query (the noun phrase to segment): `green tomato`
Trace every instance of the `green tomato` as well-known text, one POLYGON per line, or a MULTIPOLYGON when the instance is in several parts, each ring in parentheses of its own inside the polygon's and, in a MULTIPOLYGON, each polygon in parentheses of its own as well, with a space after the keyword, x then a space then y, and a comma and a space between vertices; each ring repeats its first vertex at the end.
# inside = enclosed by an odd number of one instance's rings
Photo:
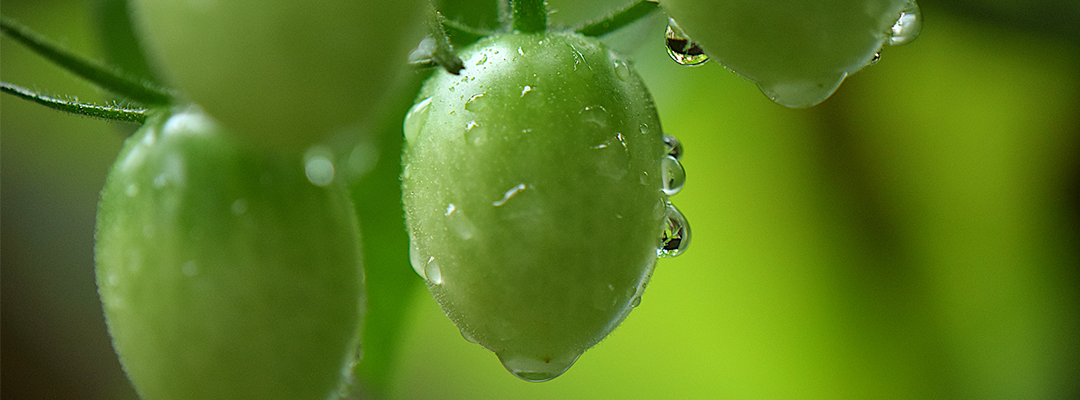
POLYGON ((486 38, 459 53, 467 68, 458 76, 439 71, 425 83, 418 101, 404 122, 403 195, 412 244, 412 265, 465 338, 492 350, 511 373, 528 381, 545 381, 560 375, 586 350, 608 335, 634 307, 652 273, 671 206, 663 189, 661 168, 668 152, 650 94, 632 67, 599 41, 571 33, 507 34, 486 38))
POLYGON ((420 39, 421 1, 328 0, 312 1, 221 0, 215 1, 134 0, 133 9, 138 25, 167 74, 214 118, 247 140, 287 152, 300 153, 312 144, 371 115, 405 64, 408 52, 420 39))
POLYGON ((99 206, 95 250, 97 282, 109 331, 123 367, 143 400, 189 399, 326 399, 337 394, 357 356, 364 301, 359 233, 352 204, 344 188, 311 184, 297 160, 275 158, 238 145, 203 114, 189 111, 154 118, 128 140, 107 178, 99 206))
POLYGON ((677 37, 679 27, 710 56, 731 70, 755 82, 770 99, 789 107, 809 107, 822 102, 832 94, 846 77, 875 61, 883 45, 907 43, 918 34, 920 18, 915 0, 830 0, 816 1, 794 0, 768 1, 743 0, 725 1, 693 0, 661 0, 661 4, 678 25, 673 27, 677 37))

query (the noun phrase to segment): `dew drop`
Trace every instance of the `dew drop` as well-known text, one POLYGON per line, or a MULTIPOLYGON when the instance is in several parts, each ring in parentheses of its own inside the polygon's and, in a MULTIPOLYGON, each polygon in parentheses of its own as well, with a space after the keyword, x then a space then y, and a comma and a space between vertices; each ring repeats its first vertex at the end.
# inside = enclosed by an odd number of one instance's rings
POLYGON ((305 163, 305 173, 309 181, 316 186, 326 186, 333 182, 335 171, 332 161, 323 155, 310 157, 305 163))
POLYGON ((429 282, 434 285, 439 285, 443 283, 443 280, 440 267, 438 263, 433 256, 428 259, 424 268, 425 274, 425 279, 429 282))
POLYGON ((910 1, 901 12, 899 17, 890 30, 889 45, 900 45, 908 43, 916 39, 921 30, 922 20, 921 13, 917 4, 915 1, 910 1))
POLYGON ((231 208, 232 212, 236 215, 241 215, 245 213, 248 209, 248 205, 246 200, 241 198, 236 200, 232 203, 231 208))
POLYGON ((427 279, 425 269, 426 265, 425 261, 422 256, 418 247, 414 243, 410 247, 410 263, 416 273, 421 277, 426 280, 427 279))
POLYGON ((573 352, 566 354, 555 356, 532 357, 515 354, 505 351, 496 353, 500 361, 509 372, 520 379, 531 382, 542 382, 551 380, 561 375, 570 368, 581 354, 580 352, 573 352))
POLYGON ((683 153, 683 147, 678 139, 674 136, 670 134, 665 133, 663 136, 663 142, 665 143, 667 154, 673 157, 677 160, 681 160, 683 153))
POLYGON ((470 333, 467 330, 463 329, 459 329, 460 332, 463 338, 470 343, 479 344, 479 341, 470 333))
POLYGON ((680 255, 684 253, 690 242, 691 236, 690 227, 686 219, 683 215, 671 202, 667 202, 667 211, 664 220, 664 228, 660 240, 660 246, 657 250, 658 257, 667 258, 672 258, 680 255))
POLYGON ((496 201, 491 204, 496 207, 500 207, 506 204, 509 200, 515 196, 520 192, 526 189, 526 186, 523 182, 506 191, 502 199, 496 201))
POLYGON ((475 146, 481 146, 487 139, 487 129, 475 121, 471 121, 466 125, 465 138, 467 142, 475 146))
POLYGON ((533 90, 533 89, 534 88, 529 85, 525 85, 522 90, 521 93, 521 97, 523 97, 527 94, 533 90))
POLYGON ((416 140, 422 128, 425 124, 428 118, 430 111, 431 98, 429 97, 415 104, 408 112, 403 124, 403 131, 407 142, 412 143, 416 140))
POLYGON ((606 109, 602 106, 587 106, 579 112, 584 123, 591 124, 598 128, 604 128, 608 126, 609 115, 606 109))
POLYGON ((670 57, 679 64, 686 66, 700 66, 707 62, 710 58, 704 52, 698 44, 693 42, 677 24, 673 19, 669 18, 669 23, 665 35, 667 50, 670 57))
POLYGON ((879 50, 875 52, 870 60, 867 64, 867 66, 872 66, 876 64, 880 61, 882 52, 880 51, 882 50, 879 50))
POLYGON ((487 101, 484 97, 484 93, 478 93, 470 97, 466 102, 464 107, 467 111, 478 112, 484 109, 487 105, 487 101))
POLYGON ((455 205, 453 203, 449 203, 446 210, 444 214, 444 216, 449 216, 454 213, 457 209, 455 205))
POLYGON ((631 307, 638 307, 641 303, 642 298, 641 296, 638 296, 634 297, 631 303, 631 307))
POLYGON ((193 260, 184 263, 181 267, 181 271, 185 276, 192 277, 198 274, 198 267, 195 261, 193 260))
POLYGON ((684 186, 686 177, 685 172, 679 161, 674 156, 668 155, 661 162, 661 177, 663 184, 663 191, 667 196, 672 196, 680 192, 684 186))
POLYGON ((614 60, 614 70, 616 77, 623 81, 628 81, 631 77, 631 71, 629 65, 625 62, 621 60, 614 60))
POLYGON ((639 130, 642 135, 646 135, 650 133, 651 131, 650 127, 645 123, 641 123, 639 126, 639 130))

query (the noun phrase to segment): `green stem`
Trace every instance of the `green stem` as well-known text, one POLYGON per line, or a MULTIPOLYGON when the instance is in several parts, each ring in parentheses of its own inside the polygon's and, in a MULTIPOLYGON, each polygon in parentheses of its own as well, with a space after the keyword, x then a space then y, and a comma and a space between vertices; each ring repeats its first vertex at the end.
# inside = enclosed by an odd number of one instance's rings
POLYGON ((434 39, 436 43, 436 47, 431 57, 434 62, 444 68, 447 72, 457 75, 464 68, 463 61, 455 55, 449 38, 444 28, 444 24, 446 20, 435 8, 431 3, 429 7, 427 21, 429 33, 434 39))
POLYGON ((142 109, 107 106, 103 106, 56 98, 40 94, 25 88, 5 82, 0 82, 0 92, 14 95, 23 99, 35 102, 53 109, 69 113, 115 121, 129 122, 140 124, 144 123, 146 118, 146 110, 142 109))
POLYGON ((512 30, 524 33, 541 33, 546 31, 547 25, 547 7, 546 0, 511 0, 512 14, 512 20, 511 24, 512 30))
POLYGON ((601 20, 587 23, 574 30, 584 35, 596 37, 605 35, 625 26, 637 21, 647 16, 659 8, 658 3, 654 0, 640 0, 635 3, 601 20))
POLYGON ((116 94, 147 105, 167 105, 172 103, 172 97, 166 90, 159 88, 148 82, 133 78, 119 71, 102 65, 77 55, 50 42, 40 35, 3 16, 0 20, 0 32, 25 45, 35 52, 73 73, 98 85, 103 88, 116 94))

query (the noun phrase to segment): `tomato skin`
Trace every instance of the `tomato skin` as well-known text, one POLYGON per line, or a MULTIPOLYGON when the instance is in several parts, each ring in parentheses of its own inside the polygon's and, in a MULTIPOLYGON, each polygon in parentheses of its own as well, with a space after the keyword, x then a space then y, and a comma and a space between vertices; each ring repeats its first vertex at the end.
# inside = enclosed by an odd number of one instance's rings
POLYGON ((728 68, 758 84, 764 93, 778 103, 791 107, 809 107, 817 104, 829 97, 846 77, 867 66, 887 41, 890 28, 897 20, 901 12, 913 0, 824 0, 820 1, 786 0, 763 1, 749 0, 716 1, 704 0, 660 0, 661 5, 678 24, 708 55, 728 68))
POLYGON ((649 280, 656 258, 666 197, 660 190, 660 162, 665 153, 659 121, 648 90, 627 63, 595 39, 568 33, 509 34, 487 38, 460 52, 466 67, 459 77, 439 72, 424 84, 418 103, 405 121, 406 148, 404 154, 403 195, 413 248, 413 267, 426 278, 432 294, 466 337, 495 352, 509 371, 526 380, 541 381, 559 376, 584 351, 609 334, 629 312, 649 280))
POLYGON ((132 9, 140 30, 162 70, 197 103, 231 131, 247 140, 283 152, 301 153, 311 145, 374 114, 382 99, 406 65, 407 54, 421 39, 422 3, 418 0, 378 1, 322 0, 312 1, 261 0, 178 1, 172 0, 133 0, 132 9))
POLYGON ((207 116, 189 110, 171 116, 157 115, 127 141, 107 179, 99 206, 95 249, 96 277, 109 331, 123 367, 143 400, 192 399, 325 399, 338 390, 356 356, 365 298, 358 229, 350 199, 340 186, 317 187, 308 182, 299 161, 277 158, 247 149, 225 135, 207 116))

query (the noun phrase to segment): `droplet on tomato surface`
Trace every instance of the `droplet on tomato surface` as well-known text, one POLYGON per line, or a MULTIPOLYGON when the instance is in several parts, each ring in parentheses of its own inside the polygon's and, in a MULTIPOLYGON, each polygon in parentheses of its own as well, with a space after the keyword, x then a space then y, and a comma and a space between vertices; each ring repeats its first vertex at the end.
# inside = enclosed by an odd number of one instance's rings
POLYGON ((531 356, 516 354, 508 351, 496 352, 500 361, 507 370, 515 376, 523 380, 531 382, 543 382, 556 378, 569 369, 581 354, 580 352, 557 355, 531 356))
POLYGON ((881 50, 876 51, 870 60, 867 64, 867 66, 872 66, 876 64, 880 61, 882 52, 881 50))
POLYGON ((685 171, 680 162, 674 156, 666 155, 661 162, 661 177, 663 185, 662 191, 669 196, 673 196, 681 191, 685 183, 686 176, 685 171))
POLYGON ((629 65, 625 62, 621 60, 614 60, 614 67, 615 75, 621 80, 626 81, 631 79, 631 71, 629 65))
POLYGON ((422 255, 416 244, 415 240, 411 240, 410 253, 410 264, 416 273, 421 277, 426 280, 427 279, 425 270, 427 258, 422 255))
POLYGON ((664 228, 660 240, 660 246, 657 251, 658 256, 664 258, 672 258, 680 255, 684 253, 689 244, 691 238, 690 227, 686 219, 683 215, 671 202, 667 202, 666 208, 667 212, 664 218, 664 228))
POLYGON ((606 128, 609 123, 609 112, 601 106, 587 106, 579 112, 584 123, 592 125, 591 128, 606 128))
POLYGON ((915 1, 911 1, 901 12, 899 17, 895 23, 891 28, 889 33, 890 35, 888 43, 891 45, 900 45, 908 43, 914 40, 919 34, 921 30, 922 20, 920 9, 915 1))
POLYGON ((492 205, 495 207, 500 207, 506 204, 509 200, 515 196, 520 192, 526 190, 526 186, 523 182, 506 191, 501 199, 493 202, 492 205))
POLYGON ((631 307, 638 307, 641 303, 642 298, 639 294, 639 296, 634 297, 631 303, 631 307))
POLYGON ((668 154, 673 157, 677 160, 681 160, 683 153, 683 147, 680 141, 674 136, 670 134, 665 133, 663 136, 663 140, 668 154))
POLYGON ((425 274, 425 279, 429 282, 434 285, 439 285, 443 283, 443 279, 440 266, 435 257, 431 256, 427 261, 424 268, 425 274))
POLYGON ((487 129, 475 121, 471 121, 466 124, 466 130, 464 135, 467 143, 477 146, 483 145, 487 138, 487 129))
POLYGON ((686 66, 698 66, 702 65, 708 61, 709 57, 700 46, 691 40, 673 19, 669 18, 669 23, 666 30, 665 35, 667 50, 670 57, 679 64, 686 66))
POLYGON ((467 111, 478 112, 482 110, 486 107, 487 101, 484 97, 484 93, 473 94, 468 100, 467 99, 464 107, 467 111))
POLYGON ((406 141, 410 143, 414 143, 421 129, 426 122, 430 111, 431 98, 429 97, 418 102, 409 110, 403 123, 403 131, 406 141))

